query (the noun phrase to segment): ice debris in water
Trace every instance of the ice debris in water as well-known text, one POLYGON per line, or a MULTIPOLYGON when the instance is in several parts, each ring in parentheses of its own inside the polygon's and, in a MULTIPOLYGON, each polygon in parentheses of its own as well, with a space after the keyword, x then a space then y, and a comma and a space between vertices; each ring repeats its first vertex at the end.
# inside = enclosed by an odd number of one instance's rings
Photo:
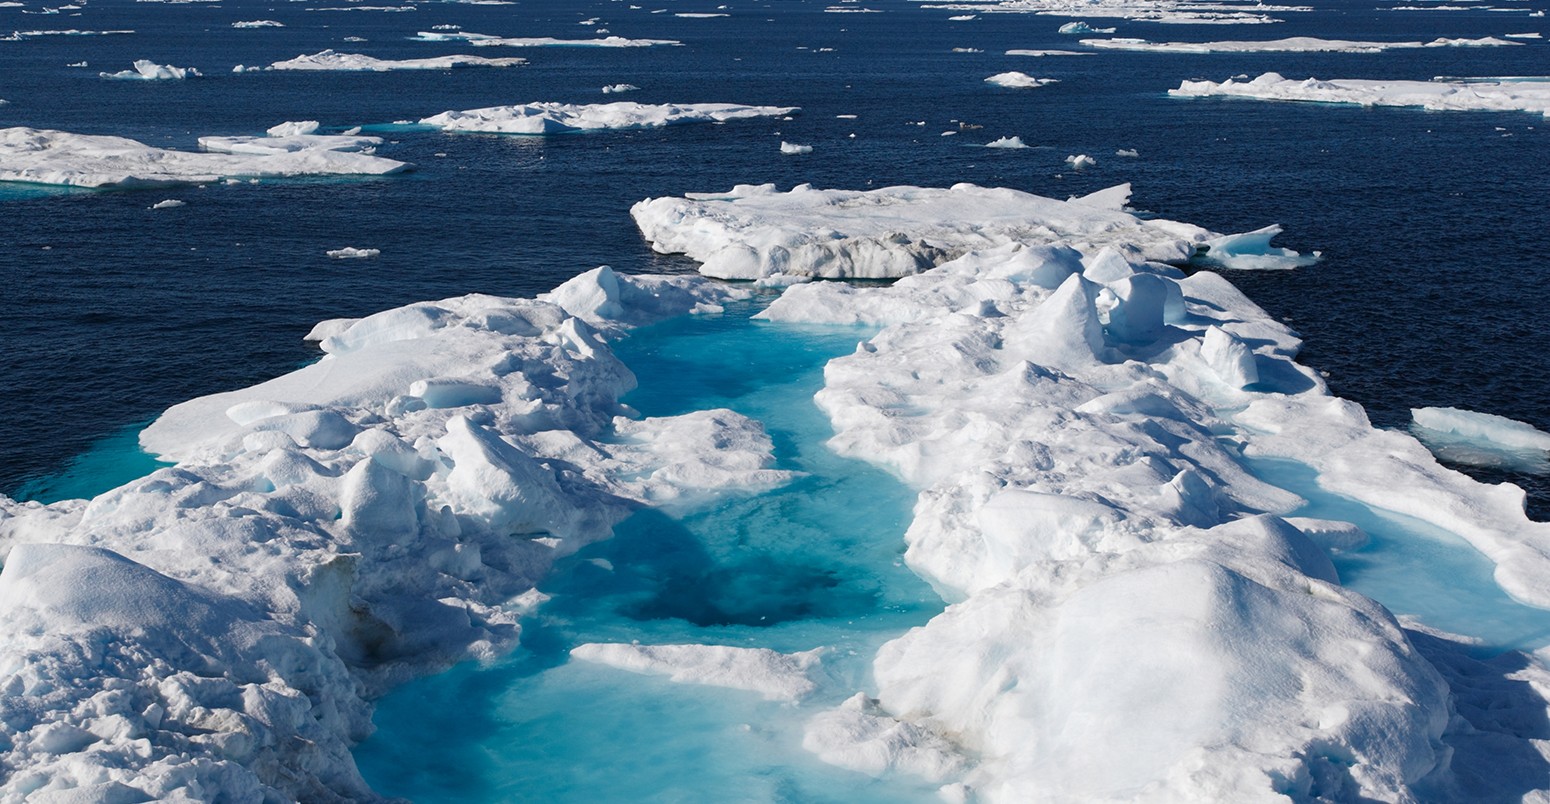
POLYGON ((797 111, 796 107, 749 106, 721 103, 652 105, 621 101, 612 103, 579 105, 549 102, 445 112, 419 120, 420 124, 453 131, 529 134, 549 134, 591 130, 615 130, 653 128, 676 124, 714 122, 764 117, 778 117, 797 111))
POLYGON ((1183 97, 1232 96, 1271 100, 1356 104, 1366 106, 1414 106, 1436 111, 1513 110, 1531 112, 1550 117, 1550 79, 1521 81, 1460 79, 1425 81, 1340 79, 1336 80, 1288 79, 1271 71, 1249 81, 1230 79, 1219 83, 1208 81, 1186 81, 1168 94, 1183 97))
POLYGON ((463 41, 473 46, 486 47, 588 47, 623 48, 682 45, 678 40, 648 39, 633 39, 615 36, 610 36, 594 39, 563 39, 547 37, 506 37, 462 31, 454 32, 422 32, 411 38, 420 41, 463 41))
POLYGON ((102 78, 114 80, 178 80, 202 75, 197 69, 176 67, 171 65, 159 65, 149 60, 135 60, 133 64, 133 69, 114 73, 103 72, 99 74, 102 78))
POLYGON ((986 148, 1011 149, 1024 149, 1029 148, 1019 136, 1012 136, 1008 137, 1002 137, 985 144, 986 148))
POLYGON ((272 63, 267 69, 281 71, 345 71, 382 72, 402 70, 443 70, 464 67, 507 67, 527 64, 526 59, 518 57, 500 58, 490 58, 468 55, 454 55, 424 58, 391 60, 372 57, 359 54, 341 53, 331 50, 325 50, 315 54, 299 56, 291 59, 272 63))
POLYGON ((355 259, 374 258, 380 255, 380 249, 370 248, 345 247, 340 249, 328 250, 325 254, 332 259, 355 259))
MULTIPOLYGON (((221 179, 326 175, 383 175, 409 170, 409 164, 368 154, 344 152, 325 145, 251 154, 204 153, 157 148, 127 138, 76 134, 67 132, 16 127, 0 130, 0 180, 88 187, 130 187, 213 182, 221 179)), ((237 138, 206 138, 218 140, 237 138)))
POLYGON ((601 91, 605 94, 616 94, 641 90, 640 87, 626 83, 620 83, 603 87, 601 91))
POLYGON ((1114 33, 1116 28, 1094 28, 1085 22, 1079 21, 1064 24, 1059 27, 1057 32, 1061 34, 1072 35, 1103 33, 1114 33))
POLYGON ((1068 155, 1065 159, 1066 164, 1073 170, 1082 170, 1088 167, 1092 167, 1097 165, 1097 161, 1095 158, 1085 154, 1078 155, 1068 155))
MULTIPOLYGON (((642 420, 618 401, 635 379, 610 351, 611 333, 673 315, 714 310, 747 293, 696 277, 627 277, 599 268, 560 286, 545 301, 472 295, 387 310, 362 319, 324 322, 313 333, 325 356, 315 364, 251 388, 195 399, 168 410, 141 435, 146 450, 179 463, 97 497, 43 505, 0 498, 0 667, 6 668, 0 715, 0 798, 61 797, 85 800, 339 801, 373 799, 348 751, 371 731, 369 701, 400 681, 468 659, 492 657, 516 645, 523 605, 555 560, 609 534, 613 525, 648 500, 768 490, 792 479, 773 467, 772 443, 758 423, 727 409, 642 420)), ((716 649, 692 650, 663 659, 709 682, 743 682, 782 696, 799 695, 817 654, 717 656, 716 649)))
POLYGON ((272 20, 252 20, 250 21, 239 21, 231 23, 231 27, 241 29, 278 28, 285 27, 284 23, 272 20))
POLYGON ((591 643, 578 646, 569 652, 572 658, 641 673, 664 675, 676 682, 700 684, 756 692, 766 699, 793 701, 800 700, 818 688, 811 675, 820 668, 823 647, 788 655, 767 649, 693 644, 667 645, 609 644, 591 643))
POLYGON ((1538 474, 1550 473, 1550 433, 1539 430, 1530 424, 1501 416, 1448 407, 1412 408, 1412 431, 1440 457, 1458 463, 1504 468, 1538 474))
POLYGON ((1189 53, 1246 52, 1331 52, 1376 53, 1388 50, 1441 47, 1475 47, 1512 46, 1518 43, 1490 37, 1475 39, 1439 39, 1428 42, 1413 41, 1389 42, 1334 40, 1306 37, 1293 37, 1278 40, 1258 41, 1173 42, 1150 42, 1144 39, 1126 38, 1104 39, 1083 39, 1082 44, 1096 48, 1150 52, 1189 53))
POLYGON ((1036 78, 1021 72, 1012 71, 996 74, 984 79, 986 83, 1008 88, 1035 88, 1058 82, 1057 79, 1036 78))
POLYGON ((321 128, 319 121, 288 121, 269 128, 264 137, 244 136, 201 136, 198 141, 201 149, 208 152, 259 155, 273 155, 306 151, 325 151, 370 152, 383 142, 382 138, 351 133, 324 135, 315 133, 321 128))
POLYGON ((1301 254, 1295 251, 1270 245, 1271 240, 1282 232, 1280 225, 1272 225, 1251 232, 1229 235, 1208 239, 1203 245, 1203 258, 1231 268, 1243 270, 1290 269, 1311 265, 1317 262, 1321 255, 1316 251, 1308 255, 1301 254))
POLYGON ((1272 5, 1258 0, 1251 2, 1246 0, 1042 0, 986 0, 985 2, 936 4, 938 8, 959 9, 1001 13, 1023 13, 1075 17, 1114 18, 1175 24, 1262 24, 1281 22, 1281 18, 1269 16, 1276 12, 1304 12, 1312 10, 1305 6, 1272 5))
POLYGON ((150 209, 155 210, 175 208, 185 206, 186 202, 181 200, 173 199, 167 199, 151 205, 150 209))
POLYGON ((784 141, 780 143, 780 150, 782 154, 793 155, 808 154, 813 152, 813 147, 809 145, 796 144, 784 141))
POLYGON ((1115 155, 1121 157, 1134 158, 1139 157, 1139 152, 1135 149, 1120 149, 1115 152, 1115 155))

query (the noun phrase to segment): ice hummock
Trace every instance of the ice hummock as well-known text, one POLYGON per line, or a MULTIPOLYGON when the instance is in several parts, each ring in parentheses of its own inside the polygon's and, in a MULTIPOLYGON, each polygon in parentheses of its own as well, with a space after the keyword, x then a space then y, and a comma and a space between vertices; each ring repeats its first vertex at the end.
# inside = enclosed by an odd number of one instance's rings
POLYGON ((245 154, 206 153, 157 148, 127 138, 77 134, 68 132, 16 127, 0 130, 0 180, 86 187, 132 187, 211 182, 226 178, 256 178, 331 175, 386 175, 410 169, 407 163, 372 155, 348 152, 326 147, 313 147, 245 154))
POLYGON ((1323 80, 1312 78, 1303 80, 1289 79, 1272 72, 1247 81, 1231 79, 1221 82, 1185 81, 1169 95, 1185 97, 1228 96, 1273 100, 1355 104, 1365 106, 1413 106, 1435 111, 1526 111, 1550 117, 1550 80, 1436 80, 1432 81, 1347 79, 1323 80))
POLYGON ((717 122, 763 117, 781 117, 797 111, 796 107, 751 106, 723 103, 679 104, 644 104, 620 101, 611 103, 582 105, 547 102, 446 112, 422 119, 419 123, 450 131, 524 134, 551 134, 581 131, 655 128, 675 124, 717 122))

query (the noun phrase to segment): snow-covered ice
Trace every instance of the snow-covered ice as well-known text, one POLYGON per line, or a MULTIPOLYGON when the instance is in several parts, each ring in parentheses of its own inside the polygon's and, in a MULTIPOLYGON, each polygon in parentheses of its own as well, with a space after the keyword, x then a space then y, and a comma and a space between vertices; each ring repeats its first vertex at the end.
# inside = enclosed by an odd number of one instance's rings
POLYGON ((1036 78, 1021 72, 1011 71, 996 74, 984 79, 986 83, 1008 88, 1034 88, 1056 83, 1058 79, 1036 78))
POLYGON ((990 14, 1019 13, 1055 16, 1121 19, 1173 24, 1209 24, 1228 25, 1277 23, 1283 20, 1271 14, 1310 12, 1310 7, 1280 5, 1244 0, 981 0, 977 2, 932 3, 925 7, 942 9, 967 10, 990 14))
POLYGON ((187 202, 176 199, 166 199, 153 204, 150 209, 155 210, 175 208, 185 206, 187 202))
POLYGON ((1057 32, 1062 34, 1075 35, 1103 33, 1113 33, 1117 30, 1114 28, 1095 28, 1082 21, 1067 23, 1060 26, 1057 32))
POLYGON ((289 121, 269 128, 264 136, 205 136, 197 139, 201 150, 216 153, 259 155, 274 155, 307 151, 337 151, 369 153, 384 141, 379 137, 350 134, 324 135, 315 133, 320 129, 319 121, 289 121))
POLYGON ((241 29, 278 28, 285 27, 284 23, 272 20, 262 19, 261 20, 239 21, 231 23, 231 27, 241 29))
POLYGON ((1176 89, 1170 90, 1170 95, 1186 97, 1230 96, 1269 100, 1356 104, 1364 106, 1414 106, 1436 111, 1526 111, 1550 117, 1550 80, 1469 80, 1465 79, 1426 81, 1342 79, 1333 80, 1289 79, 1272 72, 1247 81, 1229 79, 1223 82, 1185 81, 1176 89))
POLYGON ((331 50, 325 50, 315 54, 298 56, 291 59, 272 63, 268 69, 284 71, 361 71, 380 72, 400 70, 442 70, 463 67, 507 67, 525 64, 527 60, 519 57, 491 58, 469 55, 456 55, 411 59, 381 59, 359 54, 341 53, 331 50))
POLYGON ((548 37, 506 37, 462 31, 450 32, 440 31, 422 32, 411 38, 420 41, 462 41, 474 46, 487 47, 588 47, 621 48, 682 45, 679 40, 630 38, 610 36, 588 39, 567 39, 548 37))
POLYGON ((1052 49, 1010 49, 1006 51, 1006 55, 1013 56, 1036 57, 1071 56, 1090 56, 1095 54, 1087 52, 1052 49))
POLYGON ((785 654, 767 649, 695 644, 655 645, 590 643, 578 646, 570 652, 572 658, 610 666, 633 672, 663 675, 676 682, 701 684, 750 691, 772 700, 796 701, 812 693, 818 687, 811 675, 821 666, 822 648, 791 654, 785 654))
POLYGON ((114 80, 177 80, 200 76, 200 72, 193 68, 183 68, 170 65, 161 65, 149 60, 137 60, 133 62, 133 69, 113 73, 103 72, 99 74, 102 78, 114 80))
POLYGON ((1518 43, 1492 37, 1473 39, 1437 39, 1429 42, 1411 41, 1384 42, 1325 39, 1310 37, 1292 37, 1274 40, 1194 42, 1152 42, 1137 38, 1085 39, 1080 43, 1094 48, 1148 52, 1188 53, 1257 52, 1332 52, 1377 53, 1389 50, 1443 47, 1489 47, 1518 45, 1518 43))
POLYGON ((1007 137, 1002 137, 985 144, 986 148, 1013 149, 1024 149, 1029 148, 1019 136, 1011 136, 1007 137))
POLYGON ((762 117, 779 117, 797 111, 796 107, 749 106, 723 103, 677 104, 645 104, 622 102, 581 105, 549 102, 446 112, 419 120, 421 124, 452 131, 527 134, 548 134, 595 130, 613 130, 654 128, 674 124, 716 122, 762 117))
POLYGON ((604 86, 601 91, 605 94, 616 94, 641 90, 640 87, 626 83, 620 83, 604 86))
POLYGON ((1069 155, 1065 158, 1065 162, 1072 170, 1082 170, 1087 168, 1097 166, 1097 159, 1085 154, 1079 154, 1077 155, 1069 155))
POLYGON ((321 148, 248 155, 196 152, 157 148, 127 138, 78 134, 67 132, 15 127, 0 130, 0 181, 24 182, 87 187, 131 187, 210 182, 226 178, 254 178, 329 175, 382 175, 403 172, 411 167, 406 163, 372 155, 321 148))
POLYGON ((782 141, 780 144, 780 150, 782 154, 791 155, 799 155, 812 153, 814 148, 810 145, 798 144, 782 141))
POLYGON ((1208 239, 1203 245, 1204 259, 1232 268, 1242 270, 1261 270, 1290 269, 1311 265, 1317 262, 1320 256, 1318 252, 1306 255, 1287 249, 1271 246, 1270 241, 1283 232, 1279 225, 1271 225, 1258 230, 1208 239))

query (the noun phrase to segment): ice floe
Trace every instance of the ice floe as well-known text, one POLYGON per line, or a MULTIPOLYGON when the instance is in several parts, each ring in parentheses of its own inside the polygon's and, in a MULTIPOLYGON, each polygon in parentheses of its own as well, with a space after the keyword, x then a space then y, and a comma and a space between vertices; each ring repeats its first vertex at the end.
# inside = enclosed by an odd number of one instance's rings
POLYGON ((1309 37, 1292 37, 1276 40, 1253 41, 1179 42, 1150 42, 1144 39, 1126 38, 1081 40, 1081 44, 1096 48, 1148 52, 1195 53, 1244 52, 1333 52, 1376 53, 1389 50, 1439 47, 1481 47, 1512 46, 1520 43, 1492 37, 1473 39, 1438 39, 1428 42, 1413 41, 1385 42, 1324 39, 1309 37))
POLYGON ((173 199, 167 199, 151 205, 150 209, 155 210, 174 208, 185 206, 186 202, 181 200, 173 199))
POLYGON ((214 153, 257 155, 274 155, 307 151, 323 151, 370 152, 384 141, 379 137, 350 134, 329 135, 317 134, 320 124, 316 121, 289 121, 270 128, 263 137, 247 136, 207 136, 197 139, 201 150, 214 153))
POLYGON ((810 145, 796 144, 784 141, 780 143, 780 150, 782 154, 791 155, 799 155, 812 153, 814 148, 810 145))
POLYGON ((411 38, 420 41, 462 41, 474 46, 501 47, 594 47, 619 48, 682 45, 678 40, 654 39, 635 39, 613 36, 590 39, 566 39, 547 37, 506 37, 462 31, 436 31, 422 32, 411 38))
POLYGON ((1100 33, 1114 33, 1116 28, 1095 28, 1084 22, 1078 21, 1061 25, 1057 32, 1061 34, 1072 35, 1076 35, 1100 33))
POLYGON ((1093 167, 1097 165, 1097 159, 1086 154, 1079 154, 1077 155, 1069 155, 1065 158, 1065 162, 1072 170, 1083 170, 1089 167, 1093 167))
POLYGON ((1412 432, 1441 458, 1459 463, 1507 468, 1539 474, 1550 473, 1550 434, 1540 430, 1527 423, 1492 414, 1488 414, 1449 407, 1412 408, 1412 432))
POLYGON ((820 668, 823 647, 789 655, 766 649, 692 644, 670 645, 608 644, 592 643, 578 646, 570 652, 572 658, 610 666, 633 672, 668 676, 672 681, 738 689, 757 693, 769 700, 796 701, 812 693, 818 686, 810 675, 820 668))
POLYGON ((264 19, 265 20, 238 21, 231 24, 231 27, 241 29, 278 28, 285 27, 284 23, 277 21, 264 19))
POLYGON ((134 34, 135 30, 87 30, 69 29, 67 30, 44 30, 14 31, 9 35, 0 37, 0 41, 18 41, 26 39, 51 36, 97 36, 134 34))
POLYGON ((1074 56, 1090 56, 1095 54, 1087 52, 1047 49, 1011 49, 1006 51, 1006 55, 1012 56, 1035 57, 1074 56))
POLYGON ((333 259, 368 259, 377 257, 381 254, 379 249, 369 248, 345 247, 338 249, 328 250, 325 255, 333 259))
POLYGON ((617 94, 635 91, 639 91, 640 87, 631 84, 623 83, 603 86, 601 91, 605 94, 617 94))
POLYGON ((340 53, 330 49, 315 54, 298 56, 291 59, 272 63, 267 69, 281 71, 360 71, 381 72, 401 70, 441 70, 465 67, 507 67, 525 64, 527 60, 519 57, 491 58, 469 55, 456 55, 411 59, 381 59, 360 54, 340 53))
POLYGON ((1058 82, 1057 79, 1041 78, 1036 78, 1021 72, 1012 71, 996 74, 984 79, 986 83, 1007 88, 1035 88, 1058 82))
POLYGON ((1282 22, 1281 18, 1270 15, 1311 11, 1311 7, 1279 5, 1243 0, 988 0, 974 3, 926 3, 921 7, 956 10, 971 10, 983 13, 1021 13, 1071 17, 1112 18, 1174 24, 1260 24, 1282 22))
POLYGON ((1203 259, 1239 270, 1261 270, 1290 269, 1311 265, 1317 262, 1321 255, 1316 251, 1308 255, 1270 245, 1270 241, 1282 233, 1280 225, 1271 225, 1258 230, 1208 239, 1202 245, 1203 259))
POLYGON ((1414 106, 1436 111, 1527 111, 1550 117, 1550 79, 1512 81, 1487 79, 1477 80, 1463 79, 1427 81, 1340 79, 1335 80, 1289 79, 1271 71, 1251 80, 1185 81, 1169 94, 1182 97, 1232 96, 1269 100, 1355 104, 1365 106, 1414 106))
POLYGON ((458 111, 449 111, 419 120, 420 124, 452 131, 527 134, 550 134, 582 131, 654 128, 676 124, 718 122, 763 117, 779 117, 798 111, 796 107, 749 106, 723 103, 685 104, 645 104, 622 102, 582 105, 546 102, 458 111))
POLYGON ((1002 137, 985 144, 986 148, 1013 149, 1024 149, 1029 148, 1018 135, 1017 136, 1002 137))
MULTIPOLYGON (((0 699, 0 795, 106 800, 338 801, 375 799, 355 770, 348 748, 370 733, 370 700, 401 680, 470 658, 491 657, 516 645, 519 617, 543 599, 533 588, 555 559, 599 538, 650 494, 762 490, 791 478, 772 468, 771 443, 757 423, 726 409, 665 418, 629 419, 618 399, 634 382, 599 331, 718 306, 740 293, 695 277, 629 279, 600 268, 561 286, 548 302, 474 295, 392 309, 359 320, 323 322, 314 332, 325 355, 320 362, 253 388, 198 399, 169 409, 142 435, 145 448, 180 462, 90 501, 19 504, 0 496, 0 661, 7 685, 0 699)), ((709 683, 734 683, 779 696, 799 696, 816 653, 783 656, 689 648, 657 659, 709 683)))
POLYGON ((245 155, 181 151, 154 147, 127 138, 78 134, 59 131, 14 127, 0 130, 0 181, 6 181, 90 187, 131 187, 210 182, 233 177, 252 178, 327 175, 383 175, 401 172, 411 167, 406 163, 372 155, 316 147, 245 155))
POLYGON ((137 60, 133 62, 133 69, 113 73, 103 72, 99 74, 103 79, 118 80, 178 80, 202 75, 197 69, 176 67, 171 65, 161 65, 149 60, 137 60))

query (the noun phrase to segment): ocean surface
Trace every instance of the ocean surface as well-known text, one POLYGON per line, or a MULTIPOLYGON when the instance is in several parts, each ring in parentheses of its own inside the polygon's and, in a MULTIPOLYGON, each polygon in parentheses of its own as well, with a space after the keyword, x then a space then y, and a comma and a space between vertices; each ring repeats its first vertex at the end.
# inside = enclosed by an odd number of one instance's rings
MULTIPOLYGON (((389 124, 449 110, 538 101, 725 102, 801 106, 794 118, 541 138, 393 130, 377 153, 417 165, 409 175, 126 191, 67 190, 0 184, 0 445, 0 494, 48 500, 95 493, 156 466, 134 450, 134 434, 170 404, 274 377, 319 357, 301 337, 318 321, 471 292, 531 296, 602 263, 626 272, 693 272, 691 260, 652 253, 627 215, 636 200, 766 182, 852 188, 975 182, 1065 198, 1132 181, 1134 208, 1228 233, 1281 223, 1280 245, 1324 254, 1321 263, 1293 271, 1224 273, 1252 299, 1305 336, 1303 360, 1384 427, 1406 427, 1412 406, 1455 406, 1550 426, 1550 336, 1541 309, 1550 292, 1550 121, 1534 116, 1167 97, 1181 80, 1277 71, 1291 78, 1410 78, 1550 74, 1550 43, 1357 54, 1143 54, 1032 58, 1003 55, 1007 49, 1079 48, 1055 29, 1069 18, 1004 14, 953 23, 956 12, 895 0, 864 2, 882 13, 825 13, 825 2, 725 3, 726 17, 678 18, 672 12, 716 12, 716 2, 417 3, 407 12, 321 10, 350 3, 156 3, 104 0, 46 15, 33 1, 0 9, 0 35, 11 30, 134 30, 121 36, 44 36, 0 43, 0 124, 132 137, 153 145, 191 148, 201 134, 257 134, 280 121, 317 119, 329 130, 389 124), (395 59, 466 53, 529 58, 522 68, 388 73, 231 73, 327 48, 395 59), (441 24, 501 36, 676 38, 682 47, 501 49, 409 40, 441 24), (102 81, 140 57, 204 72, 187 81, 102 81), (1010 69, 1060 81, 1035 90, 1002 89, 982 79, 1010 69), (381 249, 375 260, 330 260, 324 252, 346 246, 381 249), (1035 148, 1003 151, 979 146, 1015 134, 1035 148), (278 19, 286 28, 232 29, 232 21, 278 19), (1098 165, 1073 173, 1064 157, 1085 152, 1098 165), (809 155, 781 155, 781 140, 814 146, 809 155), (605 97, 600 87, 623 82, 642 90, 605 97), (188 205, 151 211, 164 198, 188 205)), ((661 788, 654 763, 712 750, 728 770, 718 784, 758 779, 748 798, 823 799, 823 766, 789 747, 798 726, 782 721, 779 706, 636 677, 620 688, 618 671, 556 660, 580 641, 683 638, 795 650, 822 643, 868 647, 928 618, 941 603, 897 561, 911 497, 883 473, 823 453, 824 420, 808 401, 824 359, 849 351, 857 332, 771 333, 735 309, 715 321, 671 322, 626 340, 620 351, 643 379, 631 403, 648 414, 725 404, 768 421, 781 460, 813 473, 777 513, 785 521, 864 521, 869 529, 799 565, 800 544, 758 546, 780 570, 774 598, 749 600, 736 586, 685 597, 683 585, 742 574, 724 541, 728 524, 772 516, 777 504, 732 500, 703 509, 639 516, 563 568, 520 656, 415 682, 382 703, 379 734, 359 752, 366 776, 386 794, 474 801, 542 797, 599 800, 586 776, 545 777, 545 787, 510 787, 582 749, 614 755, 632 740, 663 752, 634 758, 631 793, 695 801, 706 789, 661 788), (458 743, 411 744, 425 701, 470 701, 491 714, 458 743), (634 566, 631 551, 666 532, 688 552, 637 568, 652 577, 603 577, 600 563, 634 566), (652 739, 661 712, 730 729, 767 722, 769 732, 705 731, 693 742, 652 739), (571 720, 592 726, 534 755, 495 751, 571 720), (807 491, 868 481, 879 492, 864 513, 807 491), (751 358, 733 367, 706 360, 705 344, 743 344, 751 358), (800 590, 829 588, 820 607, 800 590)), ((1524 12, 1380 10, 1375 2, 1320 2, 1274 26, 1188 26, 1088 19, 1151 40, 1265 39, 1292 36, 1388 40, 1495 36, 1550 28, 1524 12)), ((1426 614, 1497 645, 1545 644, 1544 612, 1512 613, 1466 546, 1403 563, 1348 557, 1340 572, 1353 586, 1406 613, 1419 613, 1460 576, 1484 597, 1426 614), (1435 577, 1416 586, 1404 566, 1435 577)), ((1540 476, 1461 466, 1481 479, 1519 483, 1535 518, 1550 518, 1550 482, 1540 476)), ((851 788, 835 800, 901 800, 923 793, 879 783, 851 788)), ((1312 515, 1382 516, 1295 489, 1309 497, 1312 515)), ((1403 538, 1406 523, 1368 521, 1378 551, 1403 538)))

